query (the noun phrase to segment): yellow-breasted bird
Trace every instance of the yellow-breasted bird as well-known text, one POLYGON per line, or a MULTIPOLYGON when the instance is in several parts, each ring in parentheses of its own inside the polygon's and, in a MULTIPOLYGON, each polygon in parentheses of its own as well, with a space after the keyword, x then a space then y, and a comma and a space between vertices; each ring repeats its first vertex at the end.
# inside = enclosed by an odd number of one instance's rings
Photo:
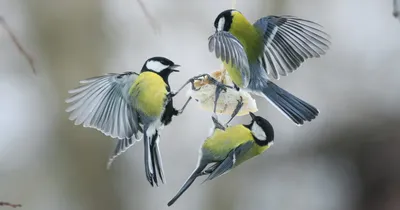
POLYGON ((182 112, 184 108, 178 111, 173 106, 172 94, 169 85, 168 78, 172 72, 179 72, 175 69, 180 66, 165 57, 154 57, 147 60, 142 67, 140 74, 133 72, 126 72, 122 74, 113 73, 88 79, 81 81, 81 86, 68 92, 73 95, 66 102, 72 104, 66 111, 71 113, 69 119, 75 121, 75 125, 83 124, 84 127, 89 127, 97 129, 107 136, 118 139, 117 145, 109 162, 108 167, 115 158, 125 151, 144 136, 145 171, 147 179, 151 185, 155 184, 158 185, 157 176, 157 170, 159 175, 160 180, 164 183, 164 175, 159 146, 160 134, 163 127, 171 122, 173 116, 177 116, 182 112))
POLYGON ((278 80, 280 75, 285 76, 295 70, 307 59, 324 55, 329 48, 329 35, 322 31, 317 23, 292 16, 269 16, 261 18, 252 24, 246 19, 242 13, 233 9, 221 12, 214 21, 216 31, 213 35, 209 37, 209 50, 215 53, 216 57, 221 59, 231 78, 237 89, 242 88, 250 92, 264 97, 286 116, 298 125, 302 125, 306 121, 312 121, 320 112, 313 106, 291 94, 270 81, 270 76, 278 80))
POLYGON ((213 132, 205 141, 200 149, 198 162, 195 169, 173 199, 168 202, 168 206, 173 205, 176 201, 190 186, 198 176, 208 175, 205 181, 214 179, 228 172, 242 163, 262 153, 272 145, 274 140, 274 130, 271 124, 264 118, 257 116, 250 112, 252 119, 251 123, 247 125, 241 125, 243 124, 228 127, 222 126, 214 116, 212 117, 214 124, 214 128, 213 132))

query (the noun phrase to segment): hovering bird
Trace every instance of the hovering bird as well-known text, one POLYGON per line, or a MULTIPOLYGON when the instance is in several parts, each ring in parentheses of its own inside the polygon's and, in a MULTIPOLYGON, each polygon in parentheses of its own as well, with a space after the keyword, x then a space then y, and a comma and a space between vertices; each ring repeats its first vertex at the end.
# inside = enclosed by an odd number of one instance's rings
POLYGON ((209 48, 210 52, 215 52, 216 57, 222 61, 230 76, 236 89, 244 89, 254 94, 263 96, 287 117, 298 125, 302 125, 306 121, 312 121, 320 112, 313 106, 291 94, 270 81, 270 77, 277 79, 281 76, 285 76, 297 69, 306 59, 318 57, 326 53, 329 48, 329 35, 322 31, 317 23, 292 16, 269 16, 261 18, 252 24, 246 19, 242 13, 233 9, 221 12, 214 21, 216 32, 209 37, 209 48))
POLYGON ((168 206, 173 205, 176 201, 191 185, 198 176, 208 175, 205 181, 211 180, 220 176, 228 172, 242 163, 262 153, 272 145, 274 140, 274 130, 271 124, 264 118, 257 116, 250 112, 250 115, 252 119, 251 123, 247 125, 237 125, 229 127, 226 127, 220 124, 214 116, 212 118, 214 125, 213 133, 207 138, 200 149, 199 154, 200 154, 196 168, 172 200, 168 202, 168 206))
POLYGON ((65 101, 71 105, 66 111, 71 113, 69 119, 75 121, 75 125, 83 124, 84 127, 89 127, 94 128, 100 131, 104 134, 113 138, 117 138, 118 142, 113 154, 109 161, 108 168, 114 159, 129 148, 137 141, 144 137, 145 171, 147 179, 152 186, 158 185, 157 177, 156 173, 158 172, 160 180, 164 183, 164 175, 159 146, 160 134, 163 127, 171 122, 173 116, 176 116, 183 112, 184 107, 180 110, 176 110, 173 106, 172 94, 170 88, 168 80, 171 73, 180 71, 175 69, 180 66, 165 57, 154 57, 147 60, 142 67, 140 74, 133 72, 126 72, 122 74, 112 73, 88 79, 81 81, 81 86, 68 92, 73 95, 65 101))

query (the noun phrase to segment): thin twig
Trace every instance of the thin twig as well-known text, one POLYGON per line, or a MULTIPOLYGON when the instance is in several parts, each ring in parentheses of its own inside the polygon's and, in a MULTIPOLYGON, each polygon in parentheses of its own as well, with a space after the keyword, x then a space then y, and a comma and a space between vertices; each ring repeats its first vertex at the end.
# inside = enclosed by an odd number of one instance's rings
POLYGON ((26 58, 30 65, 32 69, 34 74, 36 74, 36 70, 34 66, 34 62, 32 57, 26 52, 14 34, 9 26, 5 20, 1 15, 0 18, 0 23, 1 25, 8 34, 22 55, 26 58))
POLYGON ((232 0, 232 9, 235 9, 236 7, 236 0, 232 0))
POLYGON ((22 205, 20 204, 13 204, 6 202, 1 202, 0 200, 0 206, 8 206, 13 208, 22 207, 22 205))
POLYGON ((400 1, 398 0, 393 0, 393 13, 394 17, 399 19, 400 21, 400 1))
POLYGON ((146 18, 156 34, 159 34, 160 30, 161 32, 160 25, 151 15, 148 11, 145 5, 142 1, 143 0, 137 0, 137 1, 141 8, 146 18))

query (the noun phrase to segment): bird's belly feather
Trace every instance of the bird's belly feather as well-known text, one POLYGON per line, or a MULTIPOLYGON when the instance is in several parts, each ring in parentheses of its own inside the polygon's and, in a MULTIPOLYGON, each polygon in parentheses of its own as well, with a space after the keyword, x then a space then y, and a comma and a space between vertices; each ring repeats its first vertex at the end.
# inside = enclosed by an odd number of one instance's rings
POLYGON ((227 71, 232 80, 232 82, 238 86, 238 87, 243 88, 243 80, 241 72, 238 68, 233 67, 231 64, 224 63, 224 67, 227 71))

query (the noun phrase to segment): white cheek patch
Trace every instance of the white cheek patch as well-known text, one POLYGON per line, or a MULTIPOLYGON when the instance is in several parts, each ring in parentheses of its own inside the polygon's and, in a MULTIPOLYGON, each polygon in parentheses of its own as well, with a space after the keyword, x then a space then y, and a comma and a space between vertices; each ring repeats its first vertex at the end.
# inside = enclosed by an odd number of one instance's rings
POLYGON ((225 18, 223 17, 221 17, 218 22, 218 26, 217 31, 223 31, 223 30, 225 23, 225 18))
POLYGON ((266 141, 267 139, 266 133, 264 131, 257 123, 254 123, 251 130, 253 135, 259 140, 262 141, 266 141))
POLYGON ((169 67, 169 66, 163 64, 158 61, 148 61, 146 64, 146 68, 150 70, 152 70, 156 72, 159 72, 169 67))

